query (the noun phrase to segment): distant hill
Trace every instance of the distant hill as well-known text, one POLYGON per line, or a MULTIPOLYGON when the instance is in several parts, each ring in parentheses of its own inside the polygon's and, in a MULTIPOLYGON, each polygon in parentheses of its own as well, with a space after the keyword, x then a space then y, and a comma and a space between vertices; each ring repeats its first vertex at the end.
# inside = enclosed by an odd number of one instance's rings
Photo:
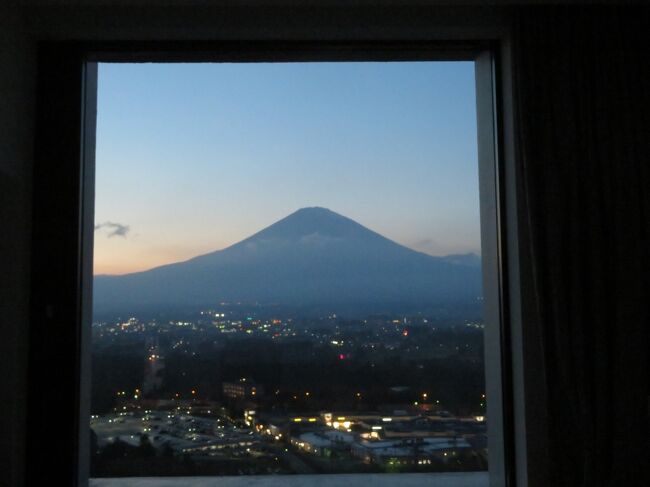
POLYGON ((96 311, 133 311, 156 308, 213 306, 220 302, 238 302, 249 304, 293 306, 361 307, 368 309, 378 306, 384 311, 394 307, 418 307, 450 304, 475 303, 481 294, 480 258, 473 254, 435 257, 409 249, 378 234, 348 218, 324 208, 315 207, 301 209, 244 240, 227 248, 184 261, 141 272, 118 276, 97 275, 94 280, 94 305, 96 311))

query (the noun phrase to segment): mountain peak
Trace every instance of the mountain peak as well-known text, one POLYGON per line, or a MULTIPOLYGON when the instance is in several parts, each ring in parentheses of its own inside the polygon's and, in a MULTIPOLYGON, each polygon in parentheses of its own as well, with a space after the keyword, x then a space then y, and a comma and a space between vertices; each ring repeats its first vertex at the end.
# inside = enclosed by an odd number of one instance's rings
POLYGON ((292 214, 303 214, 307 213, 312 214, 337 214, 329 209, 324 207, 315 206, 311 207, 304 207, 297 210, 292 214))
POLYGON ((315 206, 313 207, 304 207, 299 209, 285 217, 284 220, 309 218, 307 219, 318 219, 321 221, 324 219, 332 219, 351 220, 344 216, 329 209, 324 207, 315 206))
POLYGON ((326 237, 364 239, 382 237, 351 219, 324 207, 316 207, 301 208, 252 236, 248 240, 272 239, 293 240, 315 234, 326 237))

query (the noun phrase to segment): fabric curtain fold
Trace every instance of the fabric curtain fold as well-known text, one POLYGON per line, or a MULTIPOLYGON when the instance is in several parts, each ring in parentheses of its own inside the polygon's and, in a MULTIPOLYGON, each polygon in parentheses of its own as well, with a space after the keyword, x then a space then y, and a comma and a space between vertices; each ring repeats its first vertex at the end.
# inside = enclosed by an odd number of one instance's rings
POLYGON ((648 64, 650 60, 648 8, 595 7, 524 8, 515 13, 513 32, 513 58, 518 152, 525 232, 531 243, 529 268, 533 277, 532 294, 542 334, 543 362, 548 413, 549 471, 553 486, 647 486, 650 459, 648 417, 649 375, 648 371, 650 287, 649 249, 650 203, 650 82, 648 64))

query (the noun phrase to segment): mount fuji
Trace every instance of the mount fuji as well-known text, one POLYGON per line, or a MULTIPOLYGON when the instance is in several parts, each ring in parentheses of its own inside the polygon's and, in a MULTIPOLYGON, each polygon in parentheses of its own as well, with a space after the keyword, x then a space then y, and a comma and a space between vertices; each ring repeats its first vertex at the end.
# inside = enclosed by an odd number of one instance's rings
POLYGON ((260 305, 340 307, 362 307, 366 310, 378 305, 383 311, 392 307, 409 308, 476 303, 481 294, 481 275, 480 258, 473 254, 436 257, 415 251, 390 240, 346 217, 324 208, 312 207, 299 210, 232 246, 184 261, 125 275, 95 275, 93 296, 95 311, 134 311, 159 307, 198 307, 214 305, 221 302, 232 302, 260 305))

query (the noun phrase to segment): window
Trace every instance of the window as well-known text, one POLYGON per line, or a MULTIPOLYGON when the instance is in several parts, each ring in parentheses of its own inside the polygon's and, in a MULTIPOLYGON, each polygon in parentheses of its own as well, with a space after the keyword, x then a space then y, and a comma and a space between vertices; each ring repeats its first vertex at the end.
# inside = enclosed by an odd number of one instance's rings
MULTIPOLYGON (((481 196, 483 214, 481 217, 483 227, 482 231, 483 235, 483 256, 488 248, 493 253, 492 262, 484 266, 485 280, 493 286, 486 286, 484 298, 493 303, 492 307, 488 306, 486 310, 486 321, 490 320, 497 325, 500 323, 499 310, 499 288, 498 275, 499 263, 497 259, 498 242, 497 238, 498 234, 498 220, 496 200, 496 176, 494 143, 491 139, 494 132, 493 119, 493 109, 492 86, 488 83, 481 88, 481 83, 485 83, 491 79, 491 65, 489 59, 481 61, 479 60, 478 68, 479 102, 479 124, 484 124, 479 129, 479 138, 481 145, 479 149, 481 153, 480 162, 482 172, 480 177, 482 194, 481 196), (486 100, 487 112, 485 111, 486 107, 480 104, 486 100), (481 89, 486 91, 481 93, 481 89), (487 75, 489 79, 485 79, 487 75)), ((222 381, 222 388, 221 393, 226 397, 232 396, 233 399, 241 399, 242 396, 247 399, 251 399, 253 395, 265 395, 269 393, 264 386, 264 384, 250 384, 251 377, 242 376, 235 380, 222 381)), ((370 50, 366 50, 351 54, 345 54, 353 59, 356 57, 360 59, 383 57, 395 61, 399 60, 403 61, 410 58, 423 59, 436 59, 433 51, 422 54, 422 51, 415 50, 409 55, 409 49, 405 48, 401 50, 399 55, 391 54, 381 49, 376 51, 370 50)), ((299 435, 294 438, 289 439, 289 445, 293 448, 308 450, 311 454, 320 455, 325 449, 330 449, 336 441, 330 439, 328 445, 324 445, 319 442, 320 436, 317 435, 313 438, 308 435, 313 432, 306 430, 303 435, 299 435)), ((495 399, 501 393, 500 388, 500 368, 499 356, 500 352, 497 341, 497 349, 488 350, 493 355, 487 359, 488 367, 493 367, 493 369, 488 371, 488 380, 491 374, 495 377, 494 381, 491 385, 489 379, 487 386, 488 397, 492 397, 490 393, 490 387, 498 387, 492 390, 496 391, 495 399)), ((91 182, 93 178, 92 169, 87 163, 93 158, 91 156, 93 147, 91 143, 85 146, 86 154, 86 164, 85 183, 83 197, 85 198, 83 208, 87 209, 92 207, 92 192, 88 190, 93 186, 91 182)), ((106 219, 93 223, 86 214, 84 218, 84 229, 87 232, 97 224, 99 231, 117 232, 117 235, 126 231, 121 222, 118 222, 106 219)), ((323 423, 327 424, 328 420, 326 416, 327 411, 323 411, 323 416, 319 415, 318 417, 311 411, 306 412, 310 414, 293 416, 289 419, 294 423, 311 422, 323 423)), ((503 455, 499 453, 502 432, 498 431, 494 432, 492 425, 493 431, 491 434, 491 439, 490 452, 494 451, 497 459, 496 463, 503 461, 503 455)), ((233 320, 227 320, 223 323, 218 320, 214 320, 215 313, 225 314, 223 309, 210 309, 206 308, 201 311, 212 313, 211 319, 211 323, 218 323, 215 326, 233 327, 233 321, 242 321, 238 318, 233 320)), ((244 411, 242 418, 243 422, 249 422, 255 427, 262 425, 263 427, 270 426, 265 423, 257 423, 258 410, 253 411, 248 409, 244 411)), ((80 324, 84 319, 86 323, 90 323, 90 311, 87 300, 82 300, 80 309, 83 310, 83 317, 77 316, 80 324)), ((116 394, 129 395, 135 400, 139 399, 140 388, 134 387, 132 389, 120 391, 116 391, 116 394)), ((85 93, 88 98, 85 106, 92 112, 92 103, 94 94, 92 90, 93 86, 92 82, 88 82, 85 86, 91 90, 85 93)), ((92 135, 95 130, 90 121, 83 126, 87 131, 84 139, 87 143, 92 141, 92 135)), ((151 362, 155 362, 158 358, 158 345, 156 342, 149 344, 151 362)), ((344 429, 340 433, 343 437, 344 433, 348 433, 347 429, 352 429, 345 426, 347 418, 339 420, 338 414, 335 422, 339 422, 339 427, 331 429, 334 431, 344 429)), ((88 76, 87 81, 92 81, 93 71, 97 67, 91 63, 86 65, 85 71, 88 76)), ((85 340, 84 345, 81 350, 82 354, 86 353, 85 360, 89 359, 88 358, 90 336, 85 336, 85 340)), ((80 412, 77 416, 83 425, 84 413, 84 408, 88 408, 82 392, 82 404, 80 412)), ((121 324, 127 329, 130 327, 136 328, 141 325, 139 321, 126 321, 121 324)), ((386 463, 390 465, 397 465, 405 460, 395 457, 386 458, 386 463)), ((411 330, 402 323, 395 323, 402 333, 406 333, 405 338, 411 330)), ((84 273, 86 285, 88 284, 90 276, 89 277, 86 260, 86 268, 82 267, 79 269, 84 273)), ((428 400, 429 391, 418 391, 423 400, 428 400)), ((340 360, 346 360, 348 354, 346 349, 338 355, 340 360)), ((87 369, 82 363, 80 368, 78 363, 74 366, 81 371, 83 377, 87 369)), ((501 415, 499 400, 494 400, 495 404, 498 409, 495 418, 501 415)), ((372 434, 374 423, 363 426, 369 426, 368 431, 363 433, 372 434)), ((467 59, 473 57, 477 51, 472 51, 464 55, 467 59)), ((331 342, 340 341, 333 337, 328 336, 329 344, 339 346, 331 342)), ((269 323, 263 322, 254 330, 250 328, 253 333, 257 332, 259 328, 269 323)), ((285 321, 281 320, 280 326, 288 330, 285 316, 285 321)), ((431 461, 431 458, 415 458, 415 461, 431 461)), ((323 53, 315 51, 314 58, 323 57, 323 53)), ((80 426, 80 439, 83 443, 83 426, 80 426)), ((493 332, 497 337, 500 334, 498 325, 493 332)), ((81 382, 87 384, 82 389, 88 385, 88 379, 87 374, 81 382)), ((189 389, 190 398, 194 393, 196 389, 193 388, 189 389)), ((339 55, 330 54, 324 56, 326 60, 328 55, 336 59, 339 55)), ((474 419, 478 422, 482 422, 478 413, 474 419)), ((454 454, 453 448, 443 453, 454 454)), ((161 427, 160 423, 155 425, 155 421, 148 421, 155 426, 161 427)), ((360 418, 354 418, 357 423, 363 422, 360 418)), ((125 404, 121 407, 126 407, 128 412, 130 406, 125 404)), ((255 317, 251 317, 251 321, 259 321, 255 317)), ((396 420, 391 416, 386 416, 387 419, 396 420)), ((332 417, 330 421, 334 427, 334 418, 332 417)), ((494 421, 500 428, 499 420, 494 421)), ((151 380, 155 381, 155 371, 151 380)), ((311 391, 301 391, 306 395, 311 391)), ((495 340, 488 337, 486 341, 495 340)), ((187 406, 187 403, 183 403, 181 407, 187 406)), ((488 412, 488 416, 492 418, 491 412, 488 412)), ((182 322, 180 323, 192 323, 192 321, 182 322)), ((83 450, 84 444, 79 448, 83 450)), ((269 52, 264 55, 269 57, 269 52)), ((305 56, 303 51, 301 58, 305 56)), ((359 392, 363 396, 365 392, 359 392)), ((379 427, 384 427, 380 423, 379 427)), ((492 458, 490 464, 493 464, 492 458)), ((86 389, 85 394, 89 391, 86 389)), ((156 387, 155 383, 152 387, 156 387)), ((188 391, 184 391, 185 395, 188 391)))

